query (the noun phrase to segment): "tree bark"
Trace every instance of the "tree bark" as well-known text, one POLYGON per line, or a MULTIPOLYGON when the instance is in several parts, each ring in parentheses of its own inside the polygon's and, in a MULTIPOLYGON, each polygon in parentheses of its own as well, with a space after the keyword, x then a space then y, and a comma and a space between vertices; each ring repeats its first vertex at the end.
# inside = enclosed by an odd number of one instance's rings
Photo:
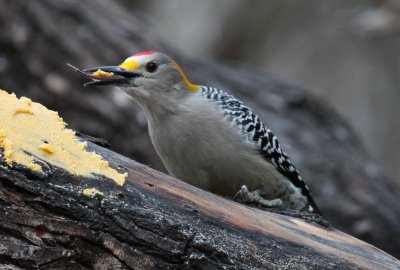
POLYGON ((82 89, 82 79, 64 65, 68 62, 80 67, 89 67, 107 64, 116 64, 133 53, 145 50, 159 50, 170 54, 182 65, 193 82, 217 87, 228 90, 251 106, 276 134, 311 188, 316 201, 324 214, 337 228, 372 243, 396 256, 400 256, 400 225, 400 192, 374 163, 365 151, 358 137, 344 121, 324 103, 311 96, 302 88, 285 84, 247 67, 215 63, 211 61, 191 59, 170 48, 149 26, 154 18, 145 16, 131 8, 122 8, 117 2, 104 0, 92 1, 64 0, 16 1, 0 0, 0 87, 29 97, 60 113, 71 127, 84 133, 108 139, 115 151, 162 170, 162 166, 151 145, 146 132, 146 120, 138 107, 124 99, 113 90, 82 89))
POLYGON ((10 168, 1 159, 0 170, 0 210, 3 215, 0 224, 0 269, 272 269, 296 269, 398 269, 400 265, 398 260, 370 245, 334 229, 329 229, 300 220, 251 208, 196 188, 98 146, 90 144, 88 149, 102 155, 112 166, 128 173, 127 182, 121 187, 108 178, 85 178, 72 175, 53 166, 47 177, 36 175, 27 169, 19 167, 10 168), (95 188, 105 195, 86 196, 81 192, 86 187, 95 188))

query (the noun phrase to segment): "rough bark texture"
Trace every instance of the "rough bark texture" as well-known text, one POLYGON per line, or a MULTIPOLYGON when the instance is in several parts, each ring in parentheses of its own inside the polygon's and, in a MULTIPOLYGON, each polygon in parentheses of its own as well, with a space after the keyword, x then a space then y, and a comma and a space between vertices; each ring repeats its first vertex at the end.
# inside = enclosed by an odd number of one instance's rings
POLYGON ((112 166, 128 172, 129 176, 124 186, 118 186, 112 180, 104 178, 93 179, 74 176, 50 165, 46 176, 36 175, 23 168, 9 168, 2 159, 0 163, 0 210, 3 216, 0 222, 0 269, 197 269, 378 269, 399 269, 400 262, 377 248, 334 229, 328 229, 296 219, 250 208, 206 192, 144 166, 98 146, 90 145, 90 149, 104 156, 112 166), (82 189, 95 187, 105 195, 87 196, 82 194, 82 189))
POLYGON ((370 159, 354 133, 345 122, 324 104, 312 97, 299 87, 287 85, 249 68, 213 63, 209 61, 188 59, 170 48, 148 26, 154 18, 142 16, 133 10, 122 9, 116 2, 104 0, 93 1, 59 0, 26 1, 18 0, 12 1, 0 0, 0 87, 29 97, 59 112, 72 128, 91 135, 108 139, 114 150, 158 169, 163 168, 148 139, 145 119, 138 106, 124 99, 114 90, 82 89, 82 79, 65 67, 66 61, 82 68, 107 64, 116 64, 132 53, 145 50, 158 50, 171 54, 182 65, 193 82, 228 89, 251 106, 276 134, 302 173, 322 211, 335 227, 375 245, 396 256, 400 257, 400 206, 400 193, 370 159))

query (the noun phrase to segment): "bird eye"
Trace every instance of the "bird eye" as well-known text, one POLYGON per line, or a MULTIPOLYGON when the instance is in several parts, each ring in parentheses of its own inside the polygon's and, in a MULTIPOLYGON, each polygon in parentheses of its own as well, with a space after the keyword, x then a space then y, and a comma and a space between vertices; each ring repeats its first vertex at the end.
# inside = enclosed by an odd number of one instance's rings
POLYGON ((145 67, 146 71, 152 73, 156 71, 158 67, 158 65, 154 62, 148 62, 145 67))

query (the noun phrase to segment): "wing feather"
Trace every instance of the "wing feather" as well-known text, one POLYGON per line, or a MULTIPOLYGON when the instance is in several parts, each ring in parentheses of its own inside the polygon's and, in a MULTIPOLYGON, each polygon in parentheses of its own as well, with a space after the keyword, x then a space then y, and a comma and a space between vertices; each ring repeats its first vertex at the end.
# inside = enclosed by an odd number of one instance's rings
POLYGON ((276 136, 266 126, 254 112, 242 102, 231 95, 221 90, 212 87, 202 86, 201 89, 201 94, 208 99, 214 101, 224 114, 225 118, 235 124, 240 129, 244 139, 254 144, 257 149, 259 149, 261 155, 269 162, 274 165, 277 170, 291 181, 296 187, 300 188, 303 195, 307 197, 309 205, 311 207, 310 211, 320 214, 320 211, 312 198, 308 187, 302 178, 299 172, 285 152, 283 150, 276 136))

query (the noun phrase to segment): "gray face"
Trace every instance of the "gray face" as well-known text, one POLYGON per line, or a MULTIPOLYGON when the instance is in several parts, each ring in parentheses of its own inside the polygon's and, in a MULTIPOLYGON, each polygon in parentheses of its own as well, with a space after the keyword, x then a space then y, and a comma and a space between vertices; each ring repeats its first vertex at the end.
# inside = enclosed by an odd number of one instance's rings
POLYGON ((179 66, 165 54, 154 52, 147 52, 134 55, 126 59, 123 63, 118 66, 110 66, 98 67, 80 71, 94 80, 84 85, 114 85, 118 87, 136 101, 147 111, 173 110, 179 102, 176 101, 182 99, 199 90, 199 86, 190 83, 179 66), (99 69, 104 72, 110 72, 105 75, 97 74, 99 69))
POLYGON ((172 98, 178 98, 186 93, 191 91, 187 87, 177 64, 167 56, 161 53, 152 53, 143 55, 139 54, 128 58, 120 65, 121 68, 141 75, 130 80, 128 84, 123 84, 118 86, 130 96, 141 103, 154 101, 155 99, 172 98))

